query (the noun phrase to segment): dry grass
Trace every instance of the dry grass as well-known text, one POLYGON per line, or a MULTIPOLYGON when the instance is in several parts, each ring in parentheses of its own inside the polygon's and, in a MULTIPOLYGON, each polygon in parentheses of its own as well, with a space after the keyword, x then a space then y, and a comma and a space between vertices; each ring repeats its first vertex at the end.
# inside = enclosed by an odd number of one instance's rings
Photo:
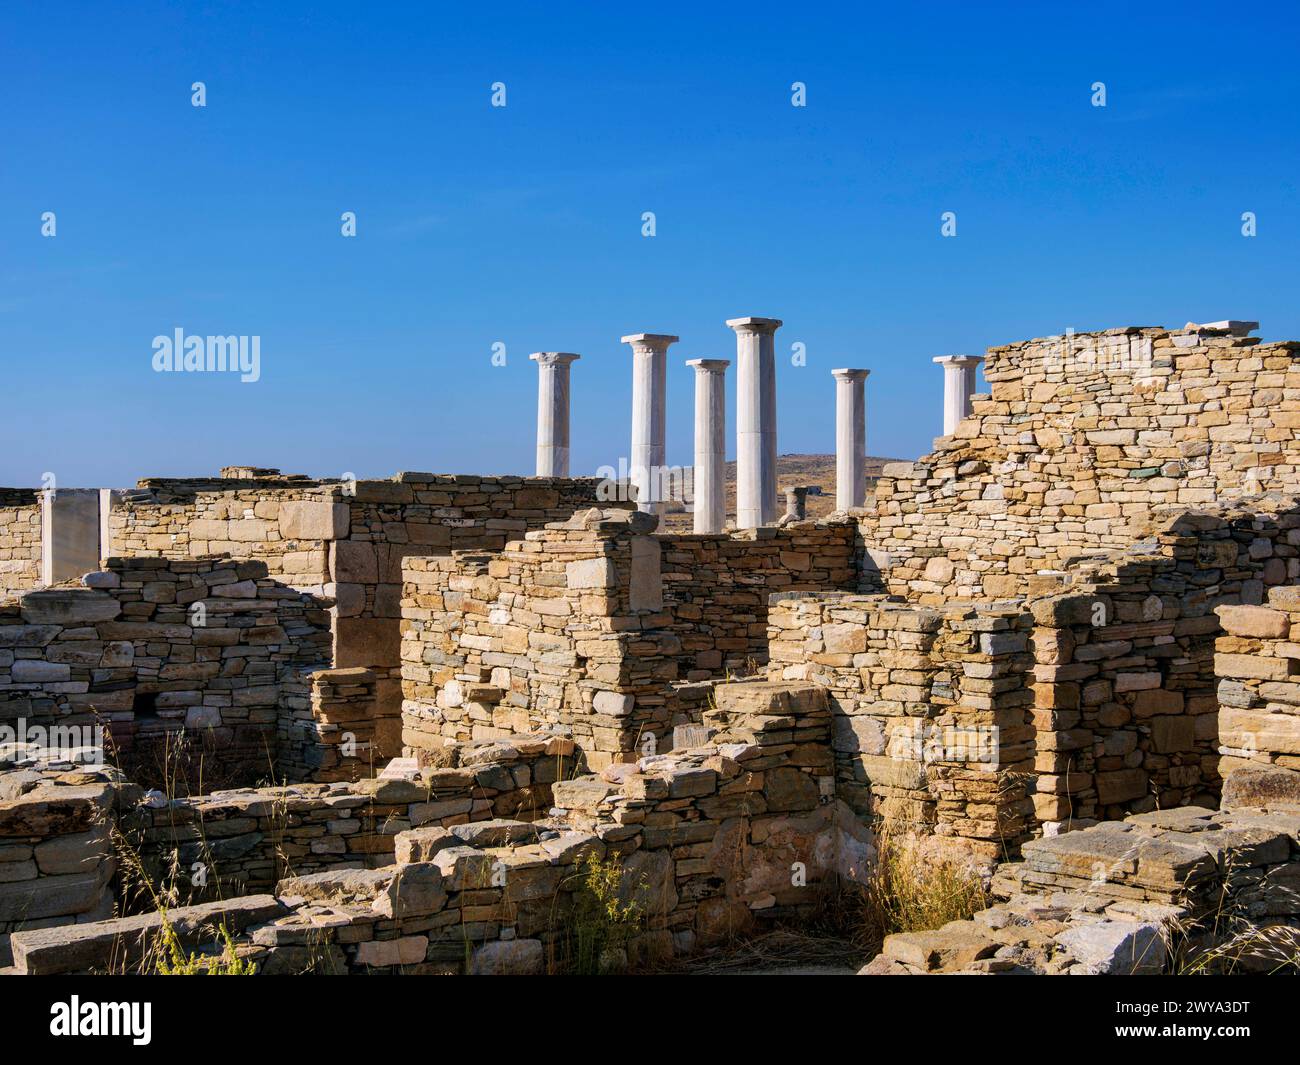
POLYGON ((887 935, 934 929, 953 921, 968 919, 989 905, 989 896, 984 882, 972 867, 957 860, 936 858, 926 854, 919 838, 893 828, 886 820, 879 827, 877 839, 878 856, 875 866, 863 884, 850 886, 849 891, 856 895, 857 939, 874 954, 879 952, 887 935))

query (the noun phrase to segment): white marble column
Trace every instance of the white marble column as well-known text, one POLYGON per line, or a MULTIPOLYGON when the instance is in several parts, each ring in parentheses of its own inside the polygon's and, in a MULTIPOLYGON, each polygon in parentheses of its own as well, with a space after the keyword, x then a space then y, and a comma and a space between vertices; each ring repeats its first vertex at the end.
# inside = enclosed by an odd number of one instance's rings
POLYGON ((971 414, 971 398, 976 390, 976 369, 983 360, 983 356, 962 355, 935 356, 933 361, 944 367, 944 436, 952 435, 960 421, 971 414))
POLYGON ((725 428, 725 372, 731 361, 714 359, 694 359, 685 363, 696 370, 693 486, 694 490, 694 513, 693 532, 697 534, 714 534, 724 531, 726 517, 725 490, 726 437, 725 428))
POLYGON ((537 422, 536 472, 537 477, 568 477, 570 452, 570 365, 581 357, 574 353, 541 352, 532 354, 528 357, 538 363, 539 379, 537 422))
POLYGON ((744 317, 726 321, 737 334, 737 529, 754 528, 777 520, 777 423, 774 333, 783 324, 780 320, 755 317, 744 317))
POLYGON ((842 368, 831 371, 836 380, 836 511, 842 511, 864 506, 866 487, 866 437, 865 382, 870 370, 842 368))
POLYGON ((666 355, 668 347, 680 338, 670 335, 642 333, 621 337, 622 342, 631 345, 634 359, 633 371, 631 462, 630 478, 637 487, 638 510, 658 514, 662 513, 661 498, 665 478, 666 398, 666 355))

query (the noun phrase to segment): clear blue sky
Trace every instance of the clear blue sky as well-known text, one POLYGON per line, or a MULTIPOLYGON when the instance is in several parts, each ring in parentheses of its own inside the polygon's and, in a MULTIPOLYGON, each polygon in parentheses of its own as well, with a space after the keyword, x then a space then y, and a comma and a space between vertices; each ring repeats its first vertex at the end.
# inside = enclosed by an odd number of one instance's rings
POLYGON ((686 358, 735 356, 729 316, 777 316, 781 452, 833 449, 833 367, 868 366, 868 451, 909 458, 925 451, 941 425, 940 371, 929 358, 1062 331, 1231 317, 1260 319, 1266 339, 1299 338, 1300 74, 1295 4, 654 4, 320 4, 6 4, 0 41, 0 342, 4 379, 0 484, 125 485, 144 475, 203 474, 237 462, 321 475, 386 476, 397 470, 532 472, 537 349, 581 352, 573 373, 573 472, 587 473, 628 453, 631 374, 624 333, 670 331, 669 462, 690 462, 693 382, 686 358), (261 381, 152 372, 152 338, 175 330, 261 336, 261 381), (340 236, 341 212, 357 212, 358 237, 340 236), (957 237, 940 237, 942 212, 957 213, 957 237), (206 82, 207 107, 191 107, 191 82, 206 82), (807 83, 807 107, 790 106, 792 82, 807 83), (1257 213, 1258 237, 1241 236, 1242 212, 1257 213), (489 106, 495 81, 507 84, 507 108, 489 106), (57 213, 57 237, 40 236, 44 211, 57 213), (807 366, 789 365, 791 343, 806 344, 807 366), (656 212, 657 236, 641 236, 642 212, 656 212), (1093 82, 1106 83, 1107 107, 1091 106, 1093 82), (490 365, 496 341, 506 344, 506 367, 490 365))

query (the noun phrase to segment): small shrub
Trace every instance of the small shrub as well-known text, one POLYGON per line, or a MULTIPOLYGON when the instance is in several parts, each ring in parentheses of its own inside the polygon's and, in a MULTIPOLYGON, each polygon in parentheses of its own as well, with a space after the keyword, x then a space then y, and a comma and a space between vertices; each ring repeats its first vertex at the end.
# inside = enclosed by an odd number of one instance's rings
POLYGON ((254 975, 256 968, 252 962, 239 957, 233 940, 224 924, 219 925, 217 929, 222 948, 219 954, 207 955, 186 951, 164 910, 160 910, 162 929, 156 948, 155 968, 158 975, 254 975))
POLYGON ((589 853, 581 864, 581 883, 574 893, 572 926, 570 933, 570 971, 583 975, 593 975, 602 972, 611 955, 625 949, 627 941, 640 925, 643 915, 642 907, 627 890, 625 869, 616 857, 605 861, 589 853))

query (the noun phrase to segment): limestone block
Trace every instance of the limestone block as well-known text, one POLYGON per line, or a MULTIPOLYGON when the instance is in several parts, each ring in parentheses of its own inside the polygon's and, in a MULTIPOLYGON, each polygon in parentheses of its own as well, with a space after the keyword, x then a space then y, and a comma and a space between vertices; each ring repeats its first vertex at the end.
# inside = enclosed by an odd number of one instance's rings
POLYGON ((280 535, 287 540, 336 540, 346 537, 350 532, 351 508, 347 503, 302 500, 298 501, 285 501, 280 505, 278 521, 280 535))
POLYGON ((542 942, 536 939, 515 939, 486 943, 475 949, 471 960, 470 971, 471 975, 535 975, 543 973, 545 953, 542 942))
POLYGON ((1218 607, 1216 611, 1226 632, 1237 636, 1285 639, 1289 630, 1289 618, 1285 613, 1260 606, 1227 605, 1218 607))
POLYGON ((430 943, 427 935, 417 935, 388 940, 362 942, 357 947, 356 964, 379 968, 423 963, 430 943))
POLYGON ((330 578, 337 583, 349 583, 376 584, 379 579, 378 560, 374 544, 364 542, 343 540, 333 542, 330 547, 330 578))
POLYGON ((617 582, 616 568, 612 560, 604 555, 593 558, 577 560, 566 564, 566 584, 569 589, 607 588, 615 586, 617 582))

